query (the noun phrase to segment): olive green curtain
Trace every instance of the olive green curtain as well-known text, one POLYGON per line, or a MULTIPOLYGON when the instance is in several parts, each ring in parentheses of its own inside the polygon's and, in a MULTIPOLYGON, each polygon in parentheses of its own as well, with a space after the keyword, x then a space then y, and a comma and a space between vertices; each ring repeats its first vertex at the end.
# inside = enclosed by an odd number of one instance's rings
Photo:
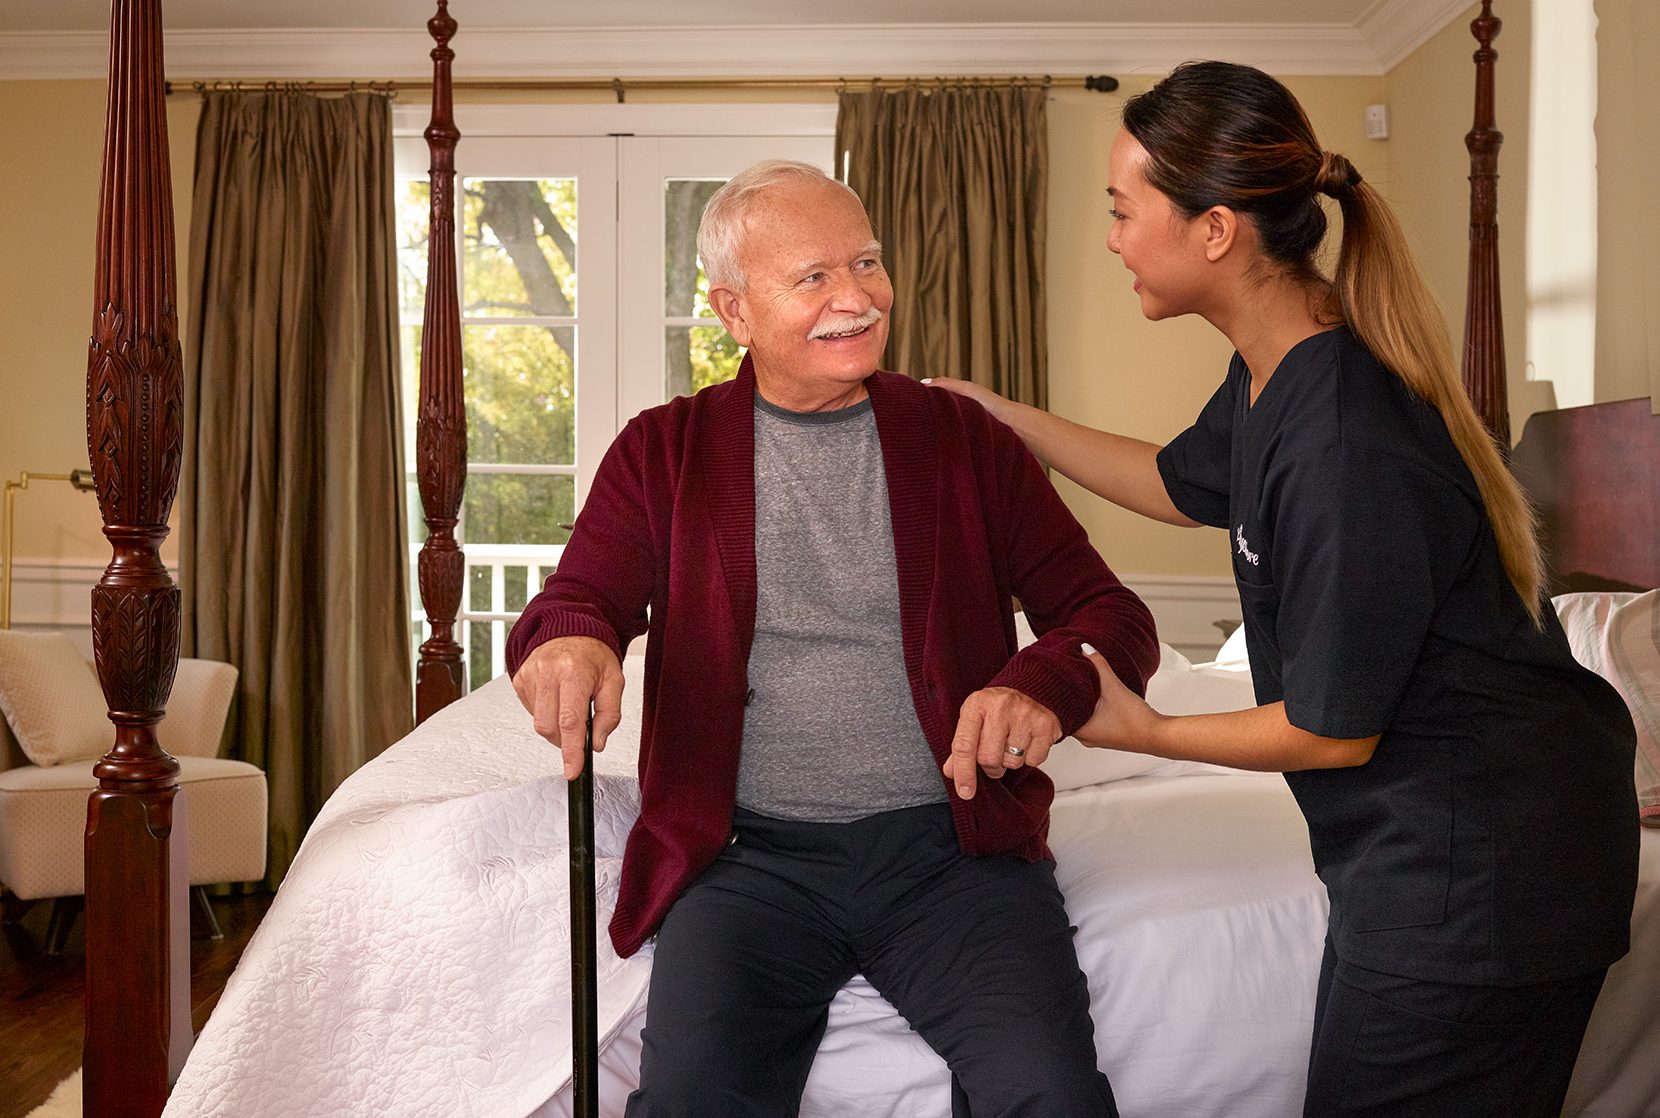
POLYGON ((1042 408, 1047 406, 1046 316, 1044 299, 1047 177, 1046 91, 1033 86, 917 86, 840 95, 835 151, 847 182, 864 200, 894 283, 896 298, 885 366, 918 377, 949 375, 974 380, 1010 398, 1042 408))
POLYGON ((187 298, 186 425, 180 532, 184 654, 230 662, 241 671, 231 730, 231 755, 263 767, 271 790, 269 884, 279 882, 322 803, 341 781, 412 727, 411 628, 400 403, 390 110, 386 97, 369 93, 329 99, 297 92, 207 93, 198 128, 187 298))

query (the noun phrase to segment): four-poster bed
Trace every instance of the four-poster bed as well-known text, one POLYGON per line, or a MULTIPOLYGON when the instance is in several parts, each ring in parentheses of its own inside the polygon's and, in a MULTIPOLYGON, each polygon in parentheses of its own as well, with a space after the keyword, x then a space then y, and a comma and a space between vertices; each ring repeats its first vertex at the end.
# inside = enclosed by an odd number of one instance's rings
MULTIPOLYGON (((88 814, 86 1112, 97 1115, 359 1113, 513 1116, 583 1113, 597 1089, 614 1114, 636 1068, 648 952, 623 961, 594 940, 595 898, 582 871, 565 892, 566 847, 584 847, 596 864, 599 918, 613 900, 622 841, 638 807, 627 747, 633 708, 587 784, 562 789, 557 756, 536 738, 503 679, 463 701, 460 650, 453 637, 465 565, 454 536, 466 459, 455 279, 450 36, 445 0, 433 20, 432 251, 423 344, 417 471, 430 534, 420 558, 420 588, 433 636, 422 646, 416 697, 422 727, 348 780, 325 808, 190 1061, 183 856, 187 839, 172 763, 155 742, 178 652, 178 594, 158 556, 179 472, 180 376, 164 119, 159 0, 115 0, 93 346, 88 375, 88 440, 113 559, 93 598, 96 658, 117 733, 88 814), (597 1001, 576 985, 577 1010, 605 1034, 599 1077, 571 1096, 564 1057, 573 1026, 564 957, 596 951, 597 1001), (592 839, 566 837, 587 811, 592 839), (567 932, 566 895, 585 934, 567 932)), ((1093 753, 1061 763, 1053 836, 1092 987, 1101 1051, 1123 1102, 1139 1113, 1273 1115, 1295 1106, 1325 911, 1294 807, 1277 779, 1093 753), (1091 854, 1111 843, 1112 865, 1091 854)), ((1515 458, 1544 512, 1554 554, 1611 586, 1660 587, 1660 422, 1643 409, 1601 406, 1535 418, 1515 458), (1622 466, 1553 487, 1563 465, 1602 457, 1622 466), (1579 529, 1581 508, 1605 509, 1619 529, 1579 529)), ((885 1004, 857 980, 838 997, 802 1113, 945 1114, 944 1070, 885 1004)), ((1633 956, 1613 973, 1571 1098, 1584 1102, 1660 1098, 1659 1072, 1618 1056, 1660 1041, 1660 833, 1647 834, 1633 956)), ((1477 22, 1477 126, 1472 132, 1472 251, 1465 376, 1482 415, 1497 432, 1508 430, 1496 276, 1492 40, 1499 27, 1486 4, 1477 22)), ((1249 676, 1225 665, 1196 668, 1169 654, 1154 687, 1170 709, 1222 709, 1250 702, 1249 676)))

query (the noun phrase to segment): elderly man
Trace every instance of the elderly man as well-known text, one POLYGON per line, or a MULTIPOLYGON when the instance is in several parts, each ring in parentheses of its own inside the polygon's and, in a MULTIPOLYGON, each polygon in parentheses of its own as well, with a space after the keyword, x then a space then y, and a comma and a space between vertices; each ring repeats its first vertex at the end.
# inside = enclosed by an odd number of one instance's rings
POLYGON ((1053 784, 1036 767, 1052 744, 1087 719, 1100 684, 1077 646, 1093 642, 1129 686, 1141 689, 1158 656, 1147 608, 1110 573, 1018 439, 974 403, 877 369, 894 296, 864 209, 851 190, 806 165, 768 161, 737 176, 710 199, 698 237, 715 311, 747 354, 736 379, 636 416, 607 452, 558 570, 512 630, 507 655, 519 696, 575 775, 591 702, 596 749, 619 721, 620 652, 647 631, 640 816, 628 840, 611 936, 623 956, 656 934, 639 1088, 627 1114, 725 1117, 794 1115, 836 990, 861 972, 951 1066, 959 1115, 1115 1115, 1110 1086, 1097 1068, 1088 996, 1045 841, 1053 784), (1017 652, 1010 601, 1017 594, 1041 639, 1017 652))

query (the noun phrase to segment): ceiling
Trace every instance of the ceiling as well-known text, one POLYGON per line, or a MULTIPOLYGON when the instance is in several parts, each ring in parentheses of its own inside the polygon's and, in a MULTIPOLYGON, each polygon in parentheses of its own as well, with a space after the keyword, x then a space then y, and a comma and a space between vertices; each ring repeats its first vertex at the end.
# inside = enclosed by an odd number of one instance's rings
MULTIPOLYGON (((504 78, 842 75, 1156 73, 1190 57, 1224 57, 1283 73, 1382 74, 1467 8, 1472 0, 1020 0, 765 0, 708 0, 694 7, 681 0, 450 0, 449 11, 461 26, 455 40, 457 78, 504 78)), ((162 0, 168 77, 176 79, 416 78, 430 73, 426 24, 436 0, 162 0)), ((106 72, 110 0, 0 0, 0 79, 97 78, 106 72)))

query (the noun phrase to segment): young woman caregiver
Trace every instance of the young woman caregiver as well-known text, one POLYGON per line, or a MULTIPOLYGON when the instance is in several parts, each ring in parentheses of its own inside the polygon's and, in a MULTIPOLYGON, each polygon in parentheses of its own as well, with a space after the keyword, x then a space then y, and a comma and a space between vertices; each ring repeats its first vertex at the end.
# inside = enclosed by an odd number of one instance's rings
MULTIPOLYGON (((1165 718, 1124 688, 1096 654, 1103 699, 1079 737, 1087 744, 1283 772, 1308 822, 1315 864, 1331 898, 1330 922, 1315 1011, 1305 1115, 1557 1116, 1605 969, 1627 951, 1638 842, 1631 720, 1615 690, 1576 663, 1542 590, 1541 559, 1528 506, 1459 386, 1445 326, 1387 205, 1343 156, 1323 151, 1302 108, 1282 84, 1249 66, 1188 63, 1127 104, 1110 163, 1114 221, 1107 246, 1125 262, 1148 319, 1200 314, 1236 347, 1226 378, 1192 426, 1164 447, 1085 428, 954 380, 932 383, 976 398, 1017 431, 1042 460, 1107 500, 1168 523, 1226 529, 1259 707, 1232 714, 1165 718), (1325 280, 1314 263, 1328 224, 1319 196, 1336 199, 1344 224, 1334 279, 1325 280)), ((994 757, 955 756, 946 771, 971 792, 978 762, 988 773, 1043 760, 1045 749, 994 757)))

